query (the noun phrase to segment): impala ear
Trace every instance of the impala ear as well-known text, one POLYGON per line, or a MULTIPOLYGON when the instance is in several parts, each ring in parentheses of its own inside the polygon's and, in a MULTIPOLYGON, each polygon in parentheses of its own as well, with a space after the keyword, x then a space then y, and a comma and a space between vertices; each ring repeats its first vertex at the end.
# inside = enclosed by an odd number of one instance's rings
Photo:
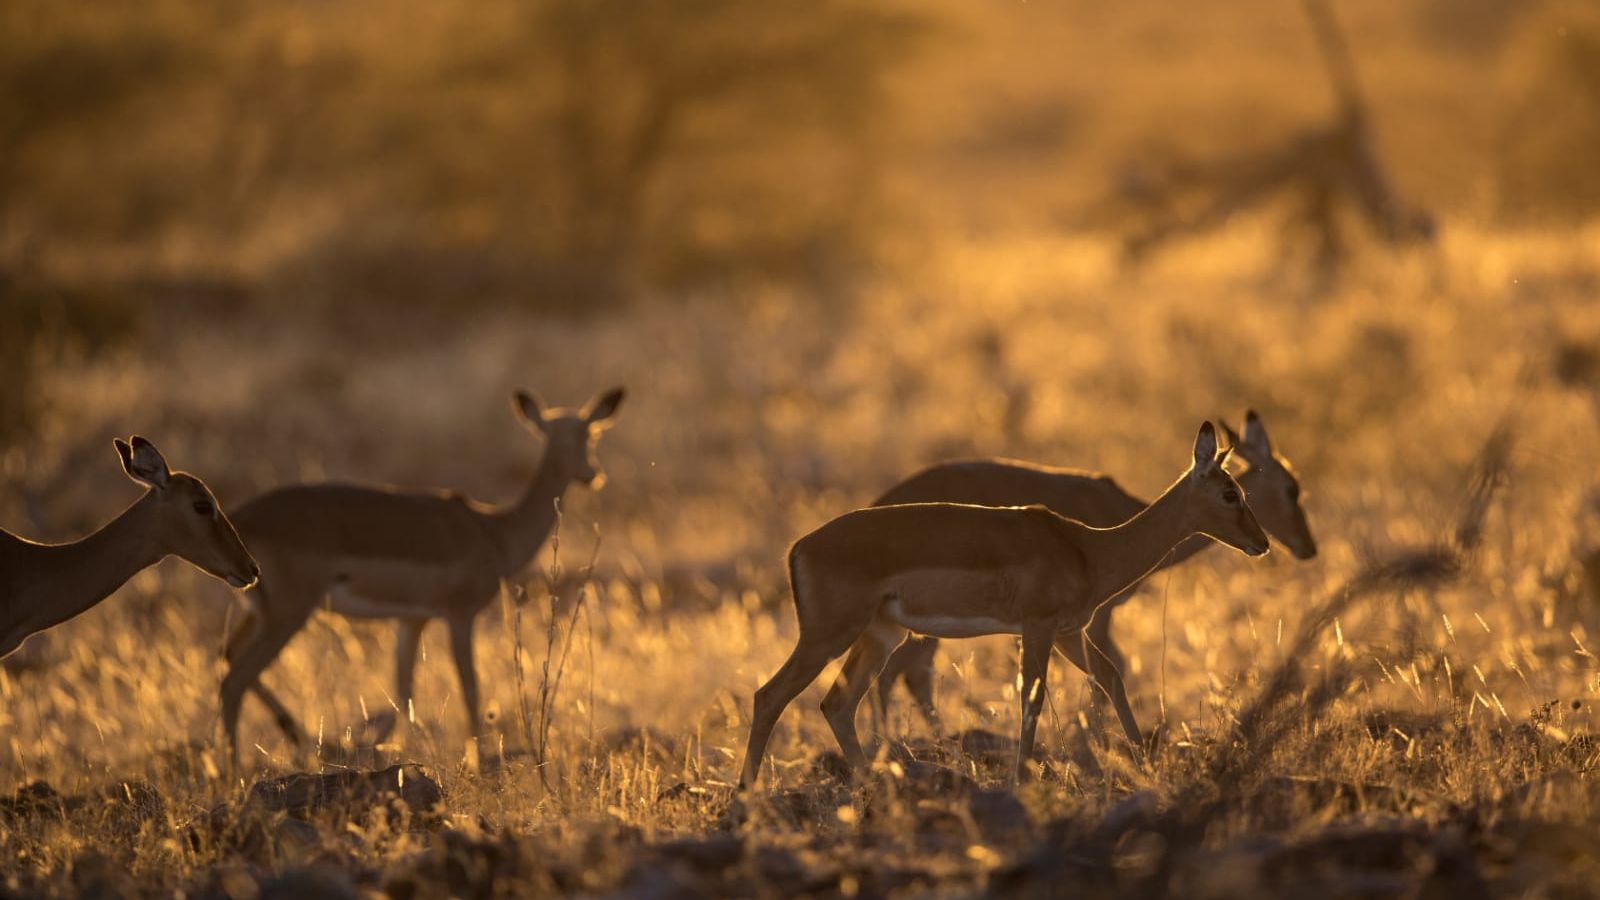
POLYGON ((1253 455, 1268 457, 1272 455, 1273 451, 1271 443, 1263 423, 1257 413, 1252 409, 1246 412, 1243 435, 1241 443, 1247 452, 1253 455))
POLYGON ((617 387, 593 399, 585 407, 582 414, 591 426, 604 427, 609 427, 609 421, 616 413, 625 396, 625 388, 617 387))
POLYGON ((114 444, 119 454, 126 474, 134 480, 153 488, 162 489, 166 488, 170 482, 170 471, 164 458, 154 445, 140 436, 133 436, 130 443, 115 438, 114 444))
POLYGON ((526 390, 518 389, 513 394, 513 405, 514 411, 523 422, 543 432, 546 430, 545 423, 545 407, 541 400, 534 394, 526 390))
POLYGON ((1221 459, 1215 430, 1211 422, 1207 421, 1202 424, 1197 435, 1194 447, 1194 458, 1193 471, 1197 474, 1204 474, 1217 466, 1221 459))
POLYGON ((1224 421, 1219 418, 1218 424, 1227 439, 1230 449, 1235 448, 1240 444, 1242 440, 1239 434, 1235 431, 1224 421))

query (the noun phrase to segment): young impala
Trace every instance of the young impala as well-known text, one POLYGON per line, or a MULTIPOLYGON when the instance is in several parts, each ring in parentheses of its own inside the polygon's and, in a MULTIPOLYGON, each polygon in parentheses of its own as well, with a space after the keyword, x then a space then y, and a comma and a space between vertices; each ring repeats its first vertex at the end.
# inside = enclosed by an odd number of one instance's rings
POLYGON ((170 471, 160 452, 146 439, 134 435, 130 442, 113 441, 128 477, 148 488, 143 497, 104 527, 77 542, 53 545, 37 544, 0 529, 0 658, 10 654, 29 636, 66 621, 98 604, 135 574, 172 554, 241 589, 256 581, 257 565, 207 486, 194 475, 170 471))
POLYGON ((223 725, 237 761, 237 722, 244 693, 252 689, 273 712, 279 727, 297 744, 304 739, 282 703, 258 681, 261 674, 318 607, 354 618, 400 619, 396 672, 396 706, 409 711, 416 657, 424 627, 430 619, 445 619, 471 733, 480 736, 479 699, 473 659, 474 617, 498 594, 502 580, 514 577, 528 565, 556 525, 558 500, 573 481, 598 489, 604 481, 595 456, 596 444, 625 396, 620 387, 598 397, 580 410, 546 408, 534 395, 520 391, 514 395, 514 409, 526 425, 545 434, 545 453, 522 498, 512 506, 495 508, 449 493, 402 492, 385 488, 331 484, 289 486, 260 496, 237 511, 234 519, 262 562, 262 580, 250 591, 251 615, 228 646, 229 669, 220 689, 223 725))
POLYGON ((1022 715, 1015 777, 1020 778, 1032 753, 1038 716, 1042 707, 1051 646, 1057 634, 1084 628, 1098 607, 1152 570, 1170 550, 1192 535, 1204 534, 1255 557, 1268 552, 1268 541, 1224 465, 1225 456, 1208 421, 1196 435, 1193 466, 1156 501, 1115 528, 1096 528, 1062 517, 1041 506, 999 508, 943 503, 871 507, 844 514, 798 540, 789 552, 790 581, 799 625, 797 646, 777 673, 755 693, 752 725, 740 784, 753 785, 772 731, 782 711, 833 659, 848 651, 843 668, 822 702, 823 711, 848 763, 859 771, 868 762, 857 740, 854 721, 859 702, 894 647, 911 632, 945 638, 1004 633, 1021 635, 1022 715))
MULTIPOLYGON (((1110 526, 1127 519, 1148 505, 1104 475, 1003 460, 979 460, 940 464, 919 472, 889 490, 874 505, 890 505, 920 502, 952 502, 991 506, 1042 504, 1060 515, 1096 526, 1110 526)), ((1246 493, 1250 507, 1268 534, 1285 544, 1296 559, 1309 561, 1318 551, 1302 507, 1299 485, 1288 462, 1276 454, 1260 417, 1253 410, 1246 413, 1242 437, 1226 427, 1235 454, 1249 465, 1236 479, 1246 493)), ((1113 611, 1136 593, 1137 583, 1099 608, 1082 634, 1064 632, 1056 637, 1056 648, 1075 666, 1089 675, 1109 698, 1135 754, 1142 746, 1141 733, 1129 704, 1124 682, 1125 661, 1110 632, 1113 611)), ((937 638, 912 638, 894 652, 879 677, 874 705, 881 711, 896 680, 902 677, 926 720, 938 727, 932 692, 933 657, 938 645, 937 638)), ((1184 542, 1157 567, 1157 571, 1179 564, 1217 544, 1196 537, 1184 542)))

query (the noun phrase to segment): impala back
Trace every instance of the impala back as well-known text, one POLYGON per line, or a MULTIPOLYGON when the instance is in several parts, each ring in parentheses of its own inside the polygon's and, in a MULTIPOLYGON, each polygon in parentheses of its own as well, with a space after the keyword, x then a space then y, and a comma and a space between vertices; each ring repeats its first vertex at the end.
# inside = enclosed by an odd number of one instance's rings
POLYGON ((277 602, 322 604, 344 615, 360 618, 437 617, 450 599, 466 597, 487 602, 498 584, 498 553, 479 513, 456 495, 408 493, 348 485, 299 485, 272 491, 241 507, 232 519, 261 564, 263 590, 277 602), (280 597, 284 592, 298 592, 298 598, 280 597))
POLYGON ((944 502, 996 507, 1041 504, 1059 515, 1097 527, 1111 527, 1127 521, 1147 505, 1122 489, 1111 477, 1080 470, 1041 466, 1018 461, 996 459, 959 461, 935 465, 919 472, 896 485, 876 501, 873 506, 913 503, 944 502))

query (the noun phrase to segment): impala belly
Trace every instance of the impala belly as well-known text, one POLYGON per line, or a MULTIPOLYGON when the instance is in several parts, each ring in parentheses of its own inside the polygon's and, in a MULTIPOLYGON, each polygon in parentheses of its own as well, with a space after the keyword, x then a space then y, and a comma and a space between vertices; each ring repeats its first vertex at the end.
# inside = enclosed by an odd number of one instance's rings
POLYGON ((884 614, 893 621, 919 634, 950 638, 973 637, 994 634, 1021 634, 1021 625, 1014 615, 1015 581, 1004 573, 951 569, 929 569, 902 573, 884 581, 884 614))
POLYGON ((322 607, 344 616, 354 618, 424 618, 441 616, 448 608, 460 606, 459 598, 465 587, 459 577, 439 567, 402 561, 352 561, 338 567, 331 577, 323 599, 322 607))

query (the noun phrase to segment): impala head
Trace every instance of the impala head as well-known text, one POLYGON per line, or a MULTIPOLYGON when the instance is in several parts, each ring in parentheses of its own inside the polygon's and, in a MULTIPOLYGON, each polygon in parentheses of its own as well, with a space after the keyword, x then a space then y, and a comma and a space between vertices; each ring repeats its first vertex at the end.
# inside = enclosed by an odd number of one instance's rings
POLYGON ((142 437, 134 436, 128 443, 118 439, 113 441, 128 477, 149 488, 148 499, 156 511, 152 538, 165 554, 175 555, 237 588, 249 587, 259 577, 259 568, 210 490, 198 477, 182 472, 172 472, 156 447, 142 437))
POLYGON ((1269 541, 1245 500, 1244 492, 1226 469, 1225 462, 1231 451, 1219 447, 1216 432, 1210 422, 1204 422, 1195 441, 1193 466, 1185 476, 1189 493, 1189 511, 1195 522, 1195 530, 1252 556, 1260 556, 1269 551, 1269 541))
POLYGON ((603 486, 605 477, 595 456, 595 450, 601 433, 609 427, 625 395, 625 391, 620 386, 596 397, 580 409, 546 407, 537 396, 521 389, 514 394, 514 408, 525 423, 543 433, 547 440, 545 464, 553 466, 570 481, 577 481, 596 490, 603 486))
POLYGON ((1297 560, 1309 560, 1317 555, 1317 546, 1301 504, 1302 496, 1300 486, 1288 462, 1275 454, 1269 438, 1259 416, 1252 410, 1246 413, 1242 436, 1224 425, 1235 455, 1244 459, 1250 468, 1238 476, 1239 483, 1246 489, 1250 507, 1268 533, 1286 546, 1297 560))

